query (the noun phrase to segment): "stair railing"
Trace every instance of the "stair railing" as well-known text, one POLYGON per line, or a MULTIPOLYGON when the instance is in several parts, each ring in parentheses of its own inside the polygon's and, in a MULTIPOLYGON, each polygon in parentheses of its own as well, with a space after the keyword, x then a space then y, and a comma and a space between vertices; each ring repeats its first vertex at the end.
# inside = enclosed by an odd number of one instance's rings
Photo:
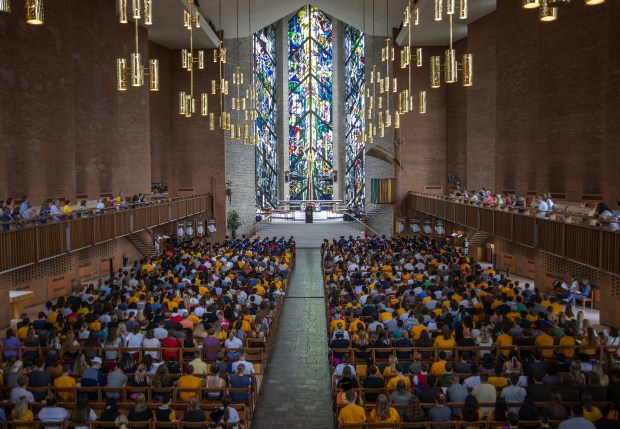
POLYGON ((255 235, 260 231, 260 227, 264 225, 265 223, 270 222, 271 222, 272 214, 268 214, 270 215, 265 216, 261 221, 255 222, 251 225, 245 228, 240 235, 241 236, 245 235, 250 237, 255 235))

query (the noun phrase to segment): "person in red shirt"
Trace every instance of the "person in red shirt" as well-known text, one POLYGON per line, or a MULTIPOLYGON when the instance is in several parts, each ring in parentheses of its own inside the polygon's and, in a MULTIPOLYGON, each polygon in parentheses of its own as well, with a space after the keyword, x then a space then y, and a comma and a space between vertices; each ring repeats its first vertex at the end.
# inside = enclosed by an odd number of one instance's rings
POLYGON ((161 345, 163 351, 162 353, 163 359, 167 361, 171 358, 178 360, 180 359, 180 350, 167 350, 165 349, 176 348, 178 349, 181 348, 182 344, 180 340, 174 336, 175 334, 175 329, 170 329, 167 337, 162 340, 161 345))

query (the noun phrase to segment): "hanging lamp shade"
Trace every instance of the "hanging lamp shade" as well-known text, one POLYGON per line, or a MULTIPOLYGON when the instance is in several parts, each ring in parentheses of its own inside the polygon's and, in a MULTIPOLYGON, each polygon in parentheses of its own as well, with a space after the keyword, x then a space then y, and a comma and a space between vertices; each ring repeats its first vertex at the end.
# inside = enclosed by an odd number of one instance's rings
POLYGON ((544 0, 542 4, 541 4, 539 17, 541 21, 545 22, 549 22, 557 20, 557 8, 552 7, 548 6, 546 2, 544 0))
POLYGON ((472 66, 473 60, 473 54, 464 54, 462 60, 462 67, 463 73, 462 86, 473 86, 473 70, 472 66))
POLYGON ((44 22, 44 13, 43 0, 26 0, 26 22, 31 25, 42 25, 44 22))
POLYGON ((11 12, 11 7, 10 0, 0 0, 0 13, 5 13, 10 14, 11 12))
POLYGON ((585 0, 585 4, 589 6, 594 5, 598 5, 606 2, 604 1, 606 0, 585 0))
POLYGON ((525 9, 531 9, 540 7, 541 3, 540 4, 540 0, 523 0, 522 3, 522 7, 525 9))
POLYGON ((571 0, 547 0, 547 6, 554 7, 561 7, 569 5, 571 2, 571 0))

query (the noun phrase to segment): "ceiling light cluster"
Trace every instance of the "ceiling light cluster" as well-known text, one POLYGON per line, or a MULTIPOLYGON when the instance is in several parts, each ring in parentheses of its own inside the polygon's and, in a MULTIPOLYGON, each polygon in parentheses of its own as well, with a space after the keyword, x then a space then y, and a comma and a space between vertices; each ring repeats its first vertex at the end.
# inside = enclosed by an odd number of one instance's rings
MULTIPOLYGON (((522 7, 525 9, 534 9, 539 8, 539 19, 543 22, 551 22, 557 20, 558 16, 558 9, 571 4, 573 0, 522 0, 522 7)), ((586 6, 590 6, 599 5, 605 3, 605 0, 583 0, 586 6)))
MULTIPOLYGON (((453 17, 456 13, 455 0, 446 0, 446 14, 448 15, 450 27, 449 31, 450 37, 449 48, 445 52, 443 67, 445 83, 454 83, 458 81, 458 75, 459 67, 463 74, 461 84, 466 87, 473 85, 473 58, 472 54, 464 54, 461 63, 457 62, 456 51, 453 47, 453 17)), ((431 71, 430 76, 431 84, 431 88, 439 88, 441 85, 441 69, 442 65, 440 56, 432 56, 430 60, 431 71)), ((443 18, 443 0, 435 0, 435 21, 441 21, 443 18)), ((467 0, 459 0, 459 19, 467 19, 467 0)))
MULTIPOLYGON (((25 6, 26 16, 26 23, 33 25, 42 25, 44 22, 44 13, 43 0, 26 0, 25 6)), ((11 0, 0 0, 0 13, 11 14, 11 0)))
MULTIPOLYGON (((156 58, 149 61, 149 73, 145 73, 141 55, 139 51, 139 20, 143 18, 145 26, 152 25, 152 0, 132 0, 131 15, 134 21, 135 31, 135 52, 131 52, 130 64, 131 86, 138 87, 144 86, 144 76, 149 75, 149 89, 154 92, 159 90, 159 62, 156 58)), ((127 62, 126 58, 117 58, 117 90, 122 91, 127 91, 127 62)), ((118 0, 119 12, 119 21, 122 25, 128 23, 128 0, 118 0)))

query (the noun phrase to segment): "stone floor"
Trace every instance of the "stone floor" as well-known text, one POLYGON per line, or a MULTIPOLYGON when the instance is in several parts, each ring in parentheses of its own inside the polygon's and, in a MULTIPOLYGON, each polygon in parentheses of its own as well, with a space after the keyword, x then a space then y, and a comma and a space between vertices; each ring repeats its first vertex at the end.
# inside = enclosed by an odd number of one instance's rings
POLYGON ((333 429, 332 402, 327 354, 325 310, 319 249, 298 249, 295 264, 283 308, 273 349, 269 360, 255 414, 252 419, 251 429, 309 428, 333 429))

